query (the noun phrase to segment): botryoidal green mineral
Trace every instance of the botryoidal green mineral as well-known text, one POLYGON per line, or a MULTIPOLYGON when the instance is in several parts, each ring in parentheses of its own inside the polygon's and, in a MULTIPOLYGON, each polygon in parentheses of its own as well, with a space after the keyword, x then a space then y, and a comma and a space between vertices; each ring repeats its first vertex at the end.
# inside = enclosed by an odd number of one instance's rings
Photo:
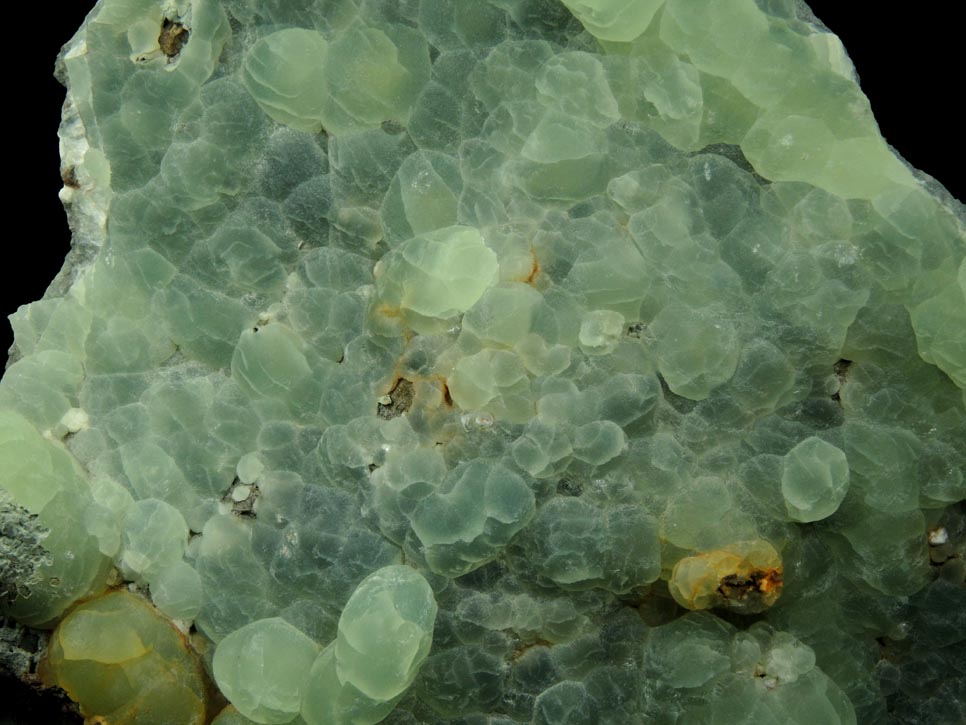
POLYGON ((1 610, 25 626, 53 630, 40 675, 72 696, 85 716, 104 723, 576 725, 654 723, 956 723, 966 721, 966 241, 963 206, 884 143, 841 42, 796 0, 100 0, 58 61, 68 93, 60 135, 74 248, 49 294, 11 316, 16 342, 0 388, 1 610))

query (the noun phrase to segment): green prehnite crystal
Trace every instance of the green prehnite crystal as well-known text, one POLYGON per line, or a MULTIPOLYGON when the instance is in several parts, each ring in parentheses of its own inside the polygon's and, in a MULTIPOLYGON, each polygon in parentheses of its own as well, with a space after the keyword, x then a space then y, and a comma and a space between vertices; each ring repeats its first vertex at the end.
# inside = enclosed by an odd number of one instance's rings
POLYGON ((81 704, 82 713, 90 718, 99 717, 108 722, 143 723, 147 725, 162 725, 175 722, 187 725, 202 725, 206 720, 205 683, 200 662, 181 634, 141 597, 120 590, 81 604, 61 621, 51 639, 46 664, 58 685, 81 704))
POLYGON ((817 437, 811 437, 798 444, 785 455, 782 479, 782 491, 789 516, 796 521, 807 522, 823 519, 834 513, 846 496, 849 478, 848 458, 841 450, 817 437))
MULTIPOLYGON (((85 527, 85 517, 95 504, 86 475, 76 460, 60 443, 44 438, 30 421, 13 410, 0 410, 0 463, 6 506, 15 506, 22 516, 36 516, 35 523, 46 530, 40 549, 32 553, 39 560, 36 566, 7 565, 23 568, 25 581, 4 581, 7 596, 20 588, 20 583, 28 588, 29 597, 16 596, 4 602, 4 610, 25 624, 36 626, 48 626, 56 621, 70 605, 82 597, 105 589, 108 560, 99 550, 96 536, 85 527)), ((6 525, 3 532, 4 539, 16 537, 14 531, 8 534, 6 525)))
POLYGON ((376 300, 373 315, 402 319, 402 323, 418 332, 432 332, 436 320, 455 322, 455 318, 478 301, 488 287, 499 280, 498 256, 486 246, 479 230, 469 227, 449 227, 404 241, 383 258, 373 270, 376 282, 376 300))
POLYGON ((341 683, 350 685, 377 701, 387 701, 400 694, 409 686, 430 649, 437 607, 432 590, 427 582, 420 574, 405 566, 390 566, 378 570, 361 582, 347 602, 340 617, 334 653, 337 673, 341 683))
POLYGON ((182 515, 171 505, 156 499, 144 499, 134 504, 127 512, 123 520, 123 528, 121 545, 124 552, 119 561, 121 571, 127 579, 153 581, 166 569, 176 566, 182 560, 188 537, 188 528, 182 515))
POLYGON ((371 724, 383 721, 413 682, 431 648, 437 607, 433 592, 425 578, 408 566, 395 565, 379 569, 361 582, 347 602, 340 616, 336 640, 321 653, 312 666, 301 712, 302 718, 310 725, 371 724))
POLYGON ((248 50, 244 62, 242 76, 245 87, 263 110, 274 119, 293 128, 312 133, 319 133, 323 127, 323 111, 328 95, 327 88, 320 71, 326 67, 328 44, 324 36, 313 30, 298 28, 286 28, 262 37, 248 50))
POLYGON ((233 632, 218 643, 212 663, 214 679, 219 688, 240 713, 259 723, 286 723, 291 721, 299 711, 305 692, 310 668, 320 649, 310 637, 281 618, 273 617, 255 621, 233 632))
POLYGON ((882 137, 841 42, 794 0, 99 0, 58 61, 68 91, 60 136, 74 249, 48 295, 11 315, 16 342, 0 387, 0 608, 23 626, 53 628, 41 677, 67 691, 91 722, 376 724, 948 723, 966 721, 966 213, 937 182, 906 165, 882 137))

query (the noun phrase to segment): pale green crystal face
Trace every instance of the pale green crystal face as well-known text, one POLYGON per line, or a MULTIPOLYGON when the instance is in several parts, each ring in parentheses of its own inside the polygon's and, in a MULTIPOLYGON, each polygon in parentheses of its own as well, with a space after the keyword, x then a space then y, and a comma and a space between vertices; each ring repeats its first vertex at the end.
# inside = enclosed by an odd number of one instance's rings
POLYGON ((24 625, 54 628, 45 678, 77 699, 85 716, 121 723, 540 724, 953 722, 965 718, 962 654, 966 629, 966 240, 963 207, 886 145, 841 44, 796 0, 100 0, 59 60, 69 91, 61 135, 75 250, 51 292, 11 316, 17 344, 0 385, 0 606, 24 625))
POLYGON ((621 41, 632 41, 645 31, 664 0, 563 0, 564 4, 571 10, 589 32, 602 40, 621 41))
POLYGON ((334 653, 338 678, 343 685, 351 685, 370 698, 381 702, 388 701, 404 692, 414 678, 430 649, 437 609, 432 589, 422 576, 408 567, 396 565, 380 569, 361 582, 347 602, 340 618, 334 653))
POLYGON ((96 709, 106 721, 122 723, 177 723, 185 725, 201 725, 206 721, 205 682, 198 657, 188 647, 184 636, 141 596, 124 591, 116 591, 77 606, 60 624, 51 639, 45 665, 58 684, 75 700, 81 703, 96 703, 96 709))
POLYGON ((263 37, 250 48, 245 58, 242 75, 244 85, 263 111, 276 120, 293 128, 311 133, 322 131, 324 109, 328 95, 323 74, 327 61, 328 44, 323 36, 315 31, 298 28, 287 28, 263 37))
POLYGON ((391 711, 415 678, 431 648, 437 608, 432 588, 420 574, 405 566, 395 565, 379 569, 360 583, 340 615, 337 638, 315 661, 310 672, 306 694, 302 702, 301 716, 308 725, 343 722, 367 725, 382 721, 391 711))
POLYGON ((183 516, 171 505, 156 499, 144 499, 136 503, 128 509, 122 523, 122 530, 120 567, 126 578, 133 580, 143 579, 149 581, 155 580, 162 572, 178 564, 182 560, 189 533, 183 516))
POLYGON ((476 228, 455 226, 437 230, 408 240, 395 248, 378 263, 374 271, 376 283, 376 299, 373 311, 378 326, 383 318, 396 319, 417 332, 429 333, 437 330, 436 321, 454 321, 457 316, 471 308, 489 287, 499 280, 498 257, 486 244, 476 228))
POLYGON ((255 621, 237 630, 222 640, 215 651, 212 668, 215 681, 219 688, 240 713, 259 723, 286 723, 291 721, 299 711, 308 681, 308 672, 319 652, 319 647, 313 640, 281 618, 274 617, 255 621))
POLYGON ((781 487, 789 517, 796 521, 809 522, 826 518, 835 512, 846 496, 849 480, 849 469, 847 456, 838 448, 817 437, 811 437, 798 444, 785 456, 781 487))

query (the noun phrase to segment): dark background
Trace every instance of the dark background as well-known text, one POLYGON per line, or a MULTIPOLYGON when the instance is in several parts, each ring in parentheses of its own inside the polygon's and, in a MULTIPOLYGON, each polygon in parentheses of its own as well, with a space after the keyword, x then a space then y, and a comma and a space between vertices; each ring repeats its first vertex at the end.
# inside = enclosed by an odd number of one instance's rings
MULTIPOLYGON (((956 108, 963 97, 962 32, 966 3, 930 0, 903 7, 903 13, 881 8, 878 3, 858 3, 839 0, 813 0, 810 5, 817 15, 843 41, 855 65, 885 138, 914 166, 939 179, 956 198, 965 199, 962 141, 965 126, 956 108)), ((5 17, 8 29, 19 28, 16 59, 7 58, 18 70, 7 73, 14 86, 5 88, 6 98, 7 121, 7 147, 6 258, 0 265, 0 318, 5 318, 22 303, 40 298, 59 269, 69 246, 69 230, 57 194, 61 187, 57 132, 64 90, 52 76, 54 58, 80 24, 93 0, 25 4, 12 11, 24 17, 5 17)), ((6 319, 0 319, 0 354, 10 346, 11 333, 6 319)))

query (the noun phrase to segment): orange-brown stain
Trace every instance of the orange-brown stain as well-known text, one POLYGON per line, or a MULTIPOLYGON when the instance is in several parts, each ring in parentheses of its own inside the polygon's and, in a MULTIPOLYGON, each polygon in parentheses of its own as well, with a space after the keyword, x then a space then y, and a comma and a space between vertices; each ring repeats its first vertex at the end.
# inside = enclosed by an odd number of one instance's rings
POLYGON ((532 264, 531 271, 529 275, 525 280, 525 282, 532 285, 535 279, 540 271, 540 266, 539 261, 534 251, 531 249, 530 253, 532 258, 532 264))
POLYGON ((762 577, 759 581, 758 586, 761 592, 768 594, 779 591, 783 585, 782 569, 773 568, 764 572, 762 577))
POLYGON ((445 378, 440 378, 442 387, 443 397, 445 404, 450 407, 453 407, 454 403, 450 392, 449 387, 445 378))
POLYGON ((758 613, 773 605, 780 595, 783 587, 783 572, 780 555, 769 543, 761 539, 734 543, 723 548, 686 557, 675 564, 669 583, 671 594, 679 604, 689 609, 697 610, 721 607, 744 613, 758 613))
POLYGON ((516 647, 511 656, 511 661, 517 661, 525 654, 532 649, 539 647, 544 647, 549 648, 553 646, 553 643, 544 639, 539 638, 534 640, 522 643, 516 647))
POLYGON ((72 165, 63 169, 61 176, 62 180, 66 187, 74 189, 80 189, 80 184, 76 175, 76 168, 72 165))

